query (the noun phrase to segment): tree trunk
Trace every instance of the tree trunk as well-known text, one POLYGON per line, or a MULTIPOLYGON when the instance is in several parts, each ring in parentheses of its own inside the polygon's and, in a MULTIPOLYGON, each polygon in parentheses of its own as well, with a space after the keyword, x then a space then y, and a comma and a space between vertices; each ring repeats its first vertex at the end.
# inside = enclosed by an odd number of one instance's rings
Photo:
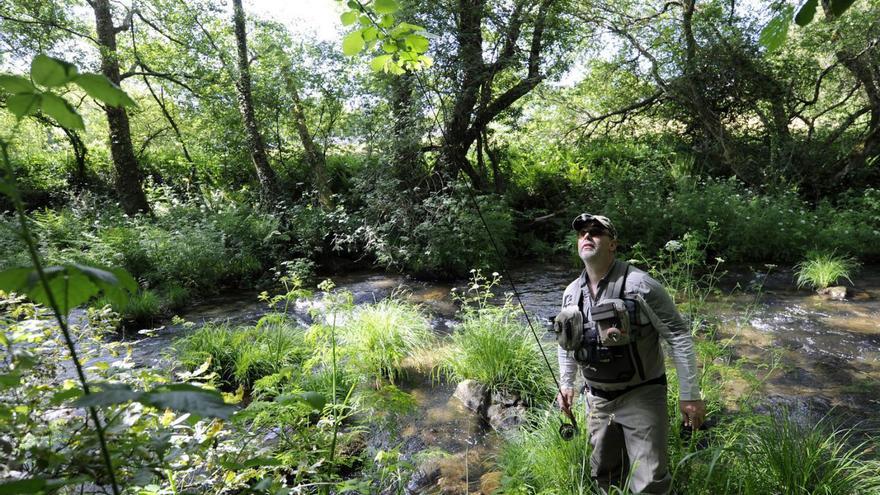
MULTIPOLYGON (((323 207, 329 209, 333 207, 331 190, 324 155, 317 145, 308 129, 306 118, 295 82, 291 76, 286 77, 288 89, 293 101, 292 117, 305 152, 305 161, 312 171, 320 202, 323 207)), ((291 70, 286 71, 289 75, 291 70)))
MULTIPOLYGON (((149 213, 150 209, 143 189, 141 172, 133 149, 127 112, 124 107, 113 107, 106 104, 105 109, 108 122, 111 157, 115 168, 115 188, 122 207, 127 214, 149 213)), ((91 4, 95 12, 96 27, 101 53, 101 72, 115 84, 120 85, 120 73, 117 55, 116 35, 118 30, 113 24, 112 14, 109 0, 92 0, 91 4)))
MULTIPOLYGON (((835 55, 838 61, 848 69, 854 78, 860 82, 864 91, 870 110, 870 118, 867 131, 861 143, 857 144, 843 161, 841 169, 834 178, 834 182, 839 182, 855 171, 864 169, 870 159, 880 156, 880 63, 877 62, 875 47, 857 55, 845 49, 836 50, 835 55)), ((828 0, 822 0, 821 4, 825 15, 826 22, 837 22, 837 17, 832 11, 828 0)))
POLYGON ((278 197, 278 192, 276 175, 269 162, 256 120, 251 89, 251 81, 246 41, 245 18, 241 0, 233 0, 233 20, 237 49, 239 75, 236 82, 238 97, 239 109, 241 113, 252 160, 255 167, 260 186, 261 201, 265 207, 274 204, 278 197))
POLYGON ((414 83, 415 76, 408 72, 399 76, 390 77, 389 83, 391 91, 391 109, 393 116, 392 141, 392 165, 395 175, 408 188, 416 187, 425 177, 420 163, 421 141, 420 127, 421 113, 413 97, 414 83))

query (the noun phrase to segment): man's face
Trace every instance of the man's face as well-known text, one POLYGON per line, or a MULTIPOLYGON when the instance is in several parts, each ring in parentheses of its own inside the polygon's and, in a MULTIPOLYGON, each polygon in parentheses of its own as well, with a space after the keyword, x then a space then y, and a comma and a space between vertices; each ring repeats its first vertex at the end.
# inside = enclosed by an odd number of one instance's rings
POLYGON ((578 252, 579 256, 585 263, 591 260, 602 259, 606 257, 610 257, 616 251, 617 245, 617 240, 611 238, 608 232, 604 227, 597 223, 592 223, 587 225, 578 232, 578 252))

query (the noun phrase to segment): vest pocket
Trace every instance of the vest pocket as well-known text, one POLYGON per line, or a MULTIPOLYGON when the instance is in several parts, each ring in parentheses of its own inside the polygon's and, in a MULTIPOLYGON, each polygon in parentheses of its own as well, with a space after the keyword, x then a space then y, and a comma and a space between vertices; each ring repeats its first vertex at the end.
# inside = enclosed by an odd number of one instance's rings
MULTIPOLYGON (((642 361, 637 358, 639 352, 633 348, 635 342, 627 346, 604 347, 599 346, 582 347, 575 352, 575 359, 581 363, 584 377, 589 380, 600 383, 623 383, 631 381, 642 361)), ((645 372, 640 369, 639 373, 642 378, 645 372)))

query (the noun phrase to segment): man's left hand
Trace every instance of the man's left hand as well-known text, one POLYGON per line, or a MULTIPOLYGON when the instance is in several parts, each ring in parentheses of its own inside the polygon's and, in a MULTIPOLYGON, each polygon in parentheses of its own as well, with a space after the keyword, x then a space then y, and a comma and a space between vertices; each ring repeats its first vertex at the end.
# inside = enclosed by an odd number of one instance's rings
POLYGON ((706 413, 706 408, 704 400, 680 400, 680 410, 682 414, 684 425, 689 427, 695 431, 700 429, 704 421, 706 413))

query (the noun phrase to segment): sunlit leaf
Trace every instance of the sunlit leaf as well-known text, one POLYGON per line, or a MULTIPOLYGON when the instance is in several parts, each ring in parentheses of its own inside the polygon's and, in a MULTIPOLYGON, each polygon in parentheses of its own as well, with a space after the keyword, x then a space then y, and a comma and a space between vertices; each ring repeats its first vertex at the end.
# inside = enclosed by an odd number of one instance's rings
POLYGON ((392 59, 392 55, 381 55, 373 58, 370 64, 372 70, 376 72, 383 71, 386 67, 388 62, 392 59))
POLYGON ((417 34, 413 34, 406 37, 406 42, 411 46, 414 51, 418 53, 422 53, 426 52, 429 46, 429 40, 423 36, 417 34))
POLYGON ((4 75, 0 75, 0 87, 11 93, 27 93, 35 91, 35 88, 32 83, 28 79, 21 76, 11 75, 4 75))
POLYGON ((344 26, 348 26, 353 24, 357 22, 359 13, 354 10, 345 12, 341 16, 341 21, 344 26))
POLYGON ((82 118, 68 102, 59 96, 47 92, 42 94, 41 108, 43 112, 53 118, 62 126, 68 129, 85 129, 82 118))
POLYGON ((760 33, 759 42, 771 52, 779 48, 785 41, 787 37, 790 24, 792 20, 793 12, 792 6, 785 6, 782 11, 769 21, 760 33))
POLYGON ((374 7, 377 13, 382 14, 391 14, 399 10, 399 4, 394 0, 375 0, 374 7))
POLYGON ((387 28, 391 27, 394 23, 394 16, 390 14, 386 14, 381 17, 381 20, 379 21, 379 25, 383 28, 387 28))
POLYGON ((348 56, 353 56, 358 54, 364 47, 365 43, 360 30, 357 30, 347 35, 343 40, 343 53, 348 56))
POLYGON ((369 42, 374 40, 377 38, 378 30, 375 26, 371 26, 363 29, 362 34, 364 41, 369 42))
POLYGON ((16 116, 21 117, 35 113, 39 109, 41 99, 40 94, 24 93, 8 96, 6 103, 8 110, 16 116))
POLYGON ((72 80, 77 75, 77 68, 68 62, 41 54, 39 54, 33 59, 31 67, 31 78, 38 84, 49 87, 60 86, 72 80))
POLYGON ((111 106, 136 106, 136 103, 118 86, 112 82, 104 75, 87 73, 78 75, 73 81, 79 86, 90 96, 111 106))
POLYGON ((801 26, 805 26, 813 20, 817 9, 818 0, 807 0, 799 9, 794 19, 795 23, 801 26))

